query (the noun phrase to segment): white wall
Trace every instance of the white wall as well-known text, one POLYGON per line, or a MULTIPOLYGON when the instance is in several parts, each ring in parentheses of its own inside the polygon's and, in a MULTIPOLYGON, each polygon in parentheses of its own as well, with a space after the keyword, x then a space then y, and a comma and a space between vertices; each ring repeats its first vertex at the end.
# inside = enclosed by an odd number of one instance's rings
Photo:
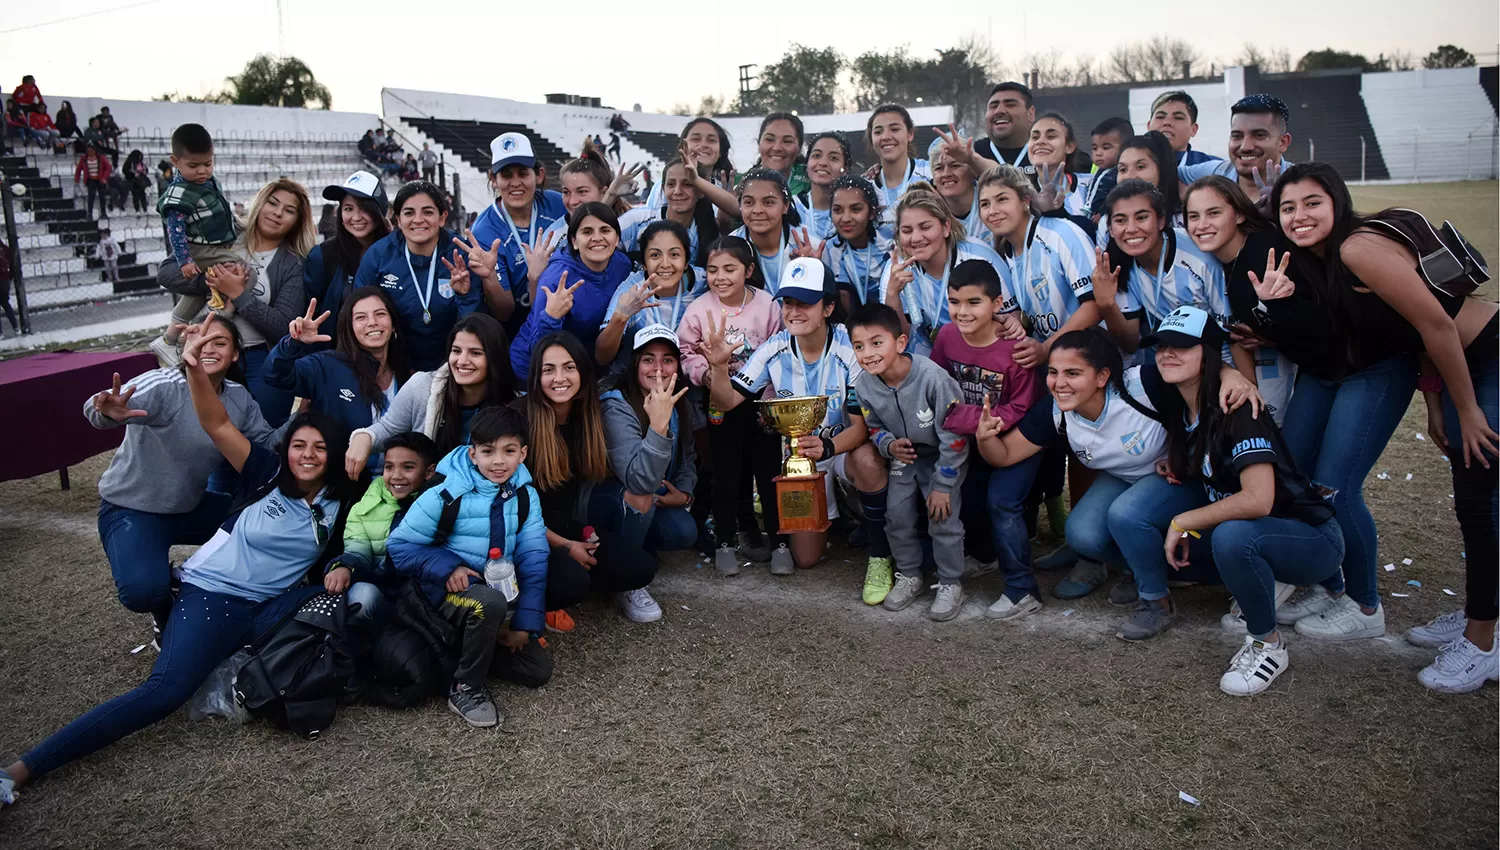
POLYGON ((174 127, 186 123, 201 123, 215 137, 253 139, 291 139, 319 141, 357 140, 365 131, 379 126, 379 116, 373 114, 307 109, 123 100, 104 98, 58 96, 48 93, 48 105, 54 115, 64 99, 70 101, 81 125, 98 113, 101 106, 109 106, 118 125, 132 135, 159 138, 169 137, 174 127))
POLYGON ((1130 89, 1129 97, 1129 119, 1138 132, 1145 133, 1150 118, 1152 102, 1164 91, 1183 90, 1192 97, 1199 110, 1199 131, 1192 141, 1193 148, 1218 157, 1227 157, 1227 141, 1229 133, 1229 108, 1245 94, 1243 68, 1226 69, 1224 80, 1220 82, 1187 85, 1168 84, 1130 89))

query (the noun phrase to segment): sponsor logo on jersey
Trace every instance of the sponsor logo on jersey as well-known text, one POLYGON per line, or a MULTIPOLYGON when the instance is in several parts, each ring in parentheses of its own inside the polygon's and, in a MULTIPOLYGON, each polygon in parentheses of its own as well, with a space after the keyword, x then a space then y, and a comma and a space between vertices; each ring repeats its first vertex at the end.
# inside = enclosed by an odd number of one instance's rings
POLYGON ((343 401, 350 402, 355 401, 355 393, 350 388, 344 388, 339 391, 339 396, 343 401))

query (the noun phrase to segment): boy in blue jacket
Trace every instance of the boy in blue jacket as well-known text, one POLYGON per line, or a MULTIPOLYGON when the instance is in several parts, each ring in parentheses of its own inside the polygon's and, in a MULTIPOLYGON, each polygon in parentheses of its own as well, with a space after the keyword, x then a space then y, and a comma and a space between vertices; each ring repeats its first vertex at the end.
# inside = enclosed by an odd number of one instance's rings
POLYGON ((525 465, 527 425, 520 413, 503 407, 488 407, 476 413, 470 427, 472 445, 457 447, 437 465, 445 481, 422 492, 387 540, 387 550, 398 572, 417 578, 430 603, 457 630, 459 662, 449 696, 449 706, 474 728, 497 726, 503 719, 487 688, 490 672, 536 688, 550 676, 550 661, 538 640, 545 628, 544 602, 549 552, 539 499, 525 465), (515 565, 518 593, 508 629, 504 624, 510 601, 502 588, 486 585, 483 572, 491 548, 496 548, 515 565), (442 528, 445 510, 453 517, 451 529, 442 528), (506 648, 497 658, 497 641, 506 648))

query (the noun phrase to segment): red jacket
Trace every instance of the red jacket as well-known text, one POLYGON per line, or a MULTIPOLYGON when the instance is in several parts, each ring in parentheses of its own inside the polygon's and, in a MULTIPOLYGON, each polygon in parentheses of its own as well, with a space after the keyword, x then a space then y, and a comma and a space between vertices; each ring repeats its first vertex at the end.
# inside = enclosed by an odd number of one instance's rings
POLYGON ((44 112, 32 112, 28 117, 30 127, 34 130, 51 130, 56 129, 53 120, 44 112))
POLYGON ((38 87, 34 84, 22 84, 17 86, 13 92, 12 96, 16 104, 24 108, 44 102, 38 87))
POLYGON ((96 155, 92 157, 86 154, 79 158, 74 175, 76 183, 86 179, 92 180, 107 181, 111 173, 111 164, 107 157, 96 155))

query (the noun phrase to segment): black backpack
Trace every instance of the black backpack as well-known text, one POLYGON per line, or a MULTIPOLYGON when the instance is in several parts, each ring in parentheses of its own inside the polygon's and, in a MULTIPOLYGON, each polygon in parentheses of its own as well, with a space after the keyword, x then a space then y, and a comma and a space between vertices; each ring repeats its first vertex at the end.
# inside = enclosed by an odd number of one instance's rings
POLYGON ((331 725, 340 696, 356 665, 345 639, 346 604, 344 596, 320 593, 288 616, 251 645, 251 656, 238 673, 234 685, 236 701, 256 717, 266 718, 278 727, 312 740, 331 725))
POLYGON ((1420 276, 1439 294, 1460 300, 1491 279, 1485 260, 1451 222, 1445 220, 1440 228, 1436 228, 1420 213, 1409 209, 1394 208, 1386 210, 1367 220, 1365 226, 1406 246, 1416 255, 1420 276))

